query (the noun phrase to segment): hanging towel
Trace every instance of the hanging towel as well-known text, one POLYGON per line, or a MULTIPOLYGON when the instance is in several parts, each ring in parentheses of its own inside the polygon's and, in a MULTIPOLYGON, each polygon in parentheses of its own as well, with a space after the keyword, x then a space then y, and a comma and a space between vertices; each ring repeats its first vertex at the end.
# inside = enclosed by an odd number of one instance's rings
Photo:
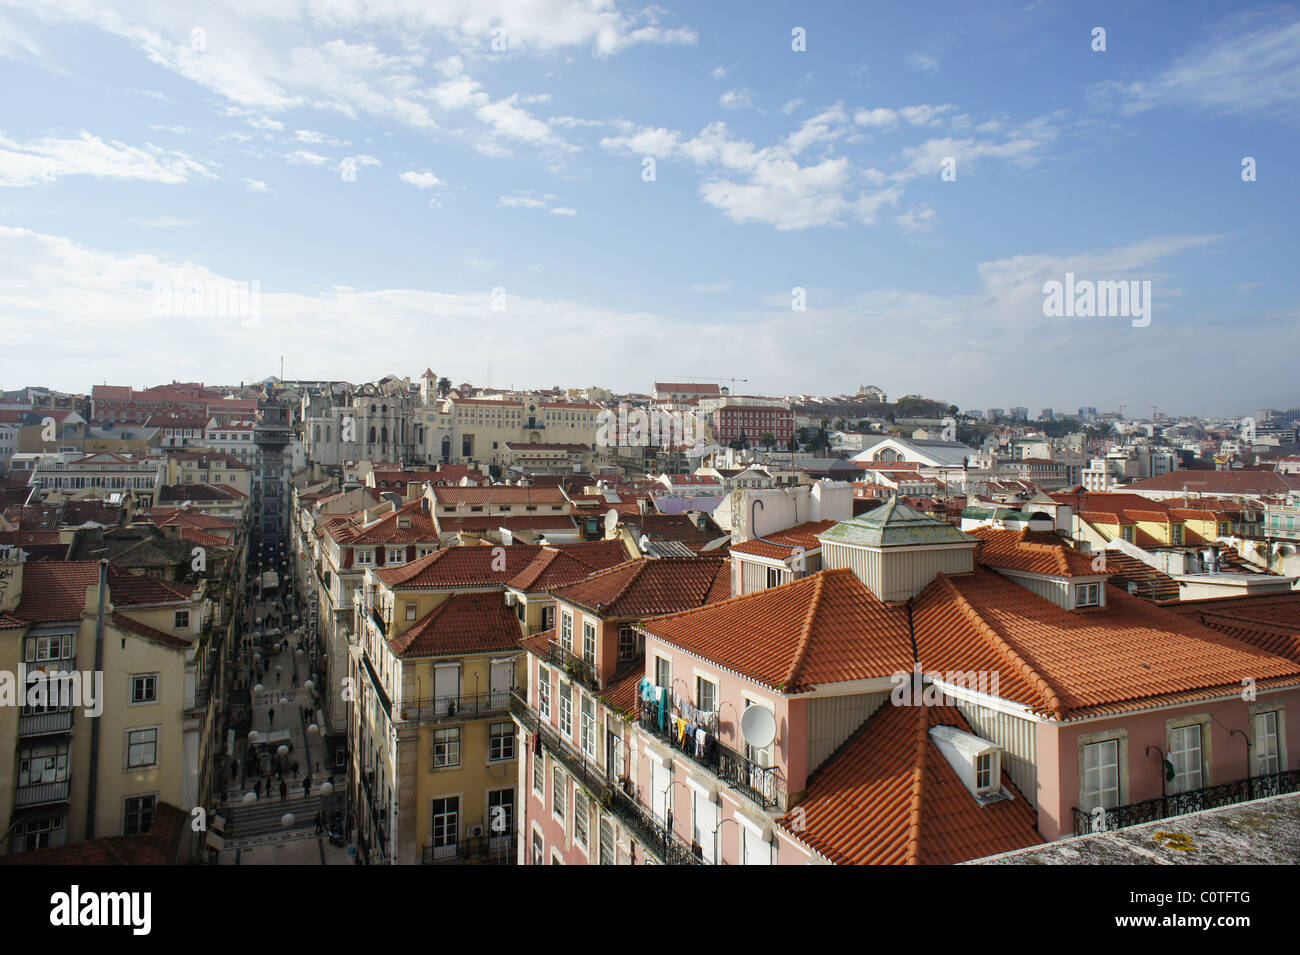
POLYGON ((695 732, 695 755, 701 758, 704 754, 707 737, 705 730, 701 728, 697 728, 695 732))

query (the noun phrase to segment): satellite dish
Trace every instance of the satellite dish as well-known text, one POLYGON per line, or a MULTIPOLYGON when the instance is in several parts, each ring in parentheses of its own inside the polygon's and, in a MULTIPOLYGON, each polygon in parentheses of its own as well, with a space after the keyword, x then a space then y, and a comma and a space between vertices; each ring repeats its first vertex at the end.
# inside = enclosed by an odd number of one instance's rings
POLYGON ((604 528, 607 536, 612 535, 616 528, 618 521, 618 513, 616 509, 611 508, 606 514, 604 518, 604 528))
POLYGON ((775 736, 776 726, 774 717, 771 711, 761 706, 752 705, 744 711, 740 723, 741 733, 746 743, 755 748, 760 749, 764 748, 771 744, 775 736))

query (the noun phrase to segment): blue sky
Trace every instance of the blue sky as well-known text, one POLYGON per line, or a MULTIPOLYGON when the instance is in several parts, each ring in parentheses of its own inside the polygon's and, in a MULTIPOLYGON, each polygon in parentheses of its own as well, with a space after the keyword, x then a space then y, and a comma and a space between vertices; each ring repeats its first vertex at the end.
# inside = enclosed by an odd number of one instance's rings
POLYGON ((1 383, 84 390, 97 381, 142 386, 173 378, 231 382, 277 373, 358 380, 425 370, 479 383, 522 386, 587 385, 646 391, 655 379, 745 377, 755 393, 837 393, 869 383, 974 407, 1114 407, 1208 414, 1297 406, 1291 359, 1300 340, 1297 155, 1300 121, 1300 9, 1290 4, 1149 3, 729 4, 645 5, 604 0, 282 0, 100 4, 0 2, 0 263, 0 316, 9 346, 1 383), (1151 280, 1152 320, 1044 317, 1043 284, 1069 273, 1092 281, 1151 280), (158 313, 155 284, 259 282, 258 318, 158 313), (1256 182, 1242 182, 1243 157, 1256 160, 1256 182), (792 289, 804 289, 807 310, 792 310, 792 289), (1093 28, 1105 28, 1105 52, 1094 51, 1093 28))

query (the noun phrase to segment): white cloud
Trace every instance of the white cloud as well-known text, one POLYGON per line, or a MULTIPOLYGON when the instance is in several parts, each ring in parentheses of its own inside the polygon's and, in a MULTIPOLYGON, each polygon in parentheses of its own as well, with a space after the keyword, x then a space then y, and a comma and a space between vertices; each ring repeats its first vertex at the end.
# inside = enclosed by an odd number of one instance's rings
POLYGON ((713 69, 710 74, 712 78, 719 80, 724 79, 726 76, 728 71, 726 67, 722 66, 718 66, 713 69))
POLYGON ((568 216, 577 216, 577 211, 578 210, 566 207, 556 207, 549 210, 552 214, 568 216))
POLYGON ((718 101, 718 105, 725 109, 736 110, 752 108, 754 104, 753 91, 746 88, 737 90, 730 90, 721 94, 718 101))
POLYGON ((860 110, 854 114, 854 121, 860 125, 872 128, 892 127, 899 122, 899 115, 895 110, 887 108, 877 108, 860 110))
POLYGON ((904 231, 914 233, 928 232, 933 230, 938 223, 938 214, 931 206, 911 207, 895 217, 895 223, 904 231))
POLYGON ((245 184, 246 190, 254 192, 269 192, 271 191, 265 182, 258 180, 246 178, 240 180, 245 184))
POLYGON ((498 205, 505 207, 516 207, 538 209, 542 209, 546 208, 546 203, 542 200, 526 196, 504 196, 499 196, 498 205))
POLYGON ((444 181, 430 171, 418 172, 407 171, 399 175, 400 180, 421 189, 429 189, 445 185, 444 181))
POLYGON ((255 128, 270 131, 280 131, 284 129, 284 123, 264 116, 254 116, 246 119, 247 124, 255 128))
POLYGON ((329 163, 329 158, 319 154, 308 150, 296 150, 287 157, 288 161, 294 164, 319 166, 329 163))
POLYGON ((1249 11, 1231 16, 1213 27, 1207 40, 1148 79, 1124 83, 1113 81, 1094 87, 1093 97, 1101 102, 1117 97, 1122 111, 1131 115, 1161 106, 1181 107, 1195 111, 1244 115, 1264 113, 1295 118, 1300 112, 1300 19, 1292 9, 1279 8, 1272 11, 1249 11))
POLYGON ((924 54, 917 53, 909 55, 906 59, 908 66, 915 70, 928 73, 934 73, 938 71, 939 67, 939 62, 937 58, 924 54))
POLYGON ((49 137, 21 144, 0 135, 0 186, 29 186, 71 175, 87 175, 102 179, 137 180, 174 184, 216 177, 209 168, 182 152, 162 149, 151 144, 136 148, 117 141, 106 141, 83 130, 77 139, 49 137))
POLYGON ((781 113, 785 115, 789 115, 795 111, 805 101, 801 98, 795 98, 786 102, 781 108, 781 113))

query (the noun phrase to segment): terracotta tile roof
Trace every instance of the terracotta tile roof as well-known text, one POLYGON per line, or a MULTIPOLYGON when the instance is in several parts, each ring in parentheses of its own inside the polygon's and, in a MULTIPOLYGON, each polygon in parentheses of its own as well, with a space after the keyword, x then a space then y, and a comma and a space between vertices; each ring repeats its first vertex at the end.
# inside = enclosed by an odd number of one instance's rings
POLYGON ((595 571, 610 567, 628 560, 627 550, 620 541, 603 541, 590 543, 585 550, 580 550, 581 545, 564 550, 554 547, 543 547, 527 567, 508 582, 508 586, 524 591, 546 591, 582 580, 595 571))
POLYGON ((141 512, 142 516, 146 517, 159 526, 175 524, 187 525, 206 530, 221 530, 234 531, 236 522, 228 518, 205 513, 198 510, 179 508, 155 508, 141 512))
POLYGON ((766 534, 762 540, 755 538, 740 544, 733 545, 730 549, 736 553, 784 560, 792 555, 794 547, 802 547, 807 552, 819 551, 821 543, 816 537, 836 524, 835 520, 805 522, 778 532, 766 534), (775 546, 767 541, 790 546, 775 546))
POLYGON ((914 664, 905 605, 883 603, 847 568, 823 571, 785 585, 684 612, 647 620, 641 626, 648 634, 765 685, 792 694, 820 685, 859 679, 884 678, 901 671, 910 673, 914 664))
POLYGON ((29 626, 28 622, 18 618, 6 612, 0 612, 0 630, 13 629, 19 629, 29 626))
POLYGON ((1061 721, 1104 713, 1146 709, 1176 697, 1207 698, 1239 691, 1243 676, 1300 685, 1300 665, 1272 655, 1112 587, 1106 592, 1107 607, 1072 613, 983 567, 972 574, 950 577, 940 574, 915 602, 914 617, 921 663, 926 670, 983 670, 999 674, 999 696, 1061 721))
POLYGON ((644 675, 644 666, 631 666, 621 675, 605 686, 599 695, 599 699, 614 712, 621 716, 635 715, 640 708, 639 684, 644 675))
POLYGON ((1220 632, 1241 640, 1263 651, 1281 656, 1300 664, 1300 591, 1283 594, 1217 598, 1179 602, 1167 608, 1172 612, 1220 632))
POLYGON ((334 538, 340 542, 355 545, 388 544, 437 543, 440 536, 431 516, 422 511, 422 500, 416 500, 381 516, 369 525, 349 524, 340 529, 334 538))
POLYGON ((1136 596, 1158 602, 1175 601, 1179 600, 1179 586, 1177 581, 1140 560, 1117 550, 1105 550, 1106 569, 1110 574, 1109 583, 1127 592, 1129 583, 1137 584, 1136 596))
POLYGON ((559 487, 528 487, 508 486, 458 487, 434 487, 432 493, 439 507, 455 507, 459 502, 472 506, 490 505, 494 506, 511 505, 563 505, 568 502, 559 487))
MULTIPOLYGON (((98 585, 100 564, 96 561, 32 562, 24 566, 21 600, 12 613, 17 618, 31 622, 71 621, 80 617, 86 605, 87 588, 98 585)), ((119 569, 110 564, 108 574, 111 602, 119 606, 189 602, 193 592, 183 584, 167 583, 150 577, 133 574, 119 569)))
POLYGON ((1137 490, 1190 491, 1205 494, 1236 495, 1285 494, 1289 491, 1300 490, 1300 476, 1265 470, 1232 470, 1228 471, 1192 470, 1177 470, 1168 473, 1132 482, 1127 487, 1137 490))
POLYGON ((477 545, 469 545, 444 548, 402 566, 377 570, 376 574, 387 586, 394 589, 503 586, 530 564, 540 548, 534 545, 516 545, 498 547, 477 545), (494 564, 502 569, 494 569, 494 564))
POLYGON ((55 865, 59 866, 82 865, 178 865, 182 841, 189 831, 190 814, 164 802, 158 802, 150 833, 130 836, 105 836, 42 849, 0 856, 0 865, 55 865))
POLYGON ((114 612, 111 616, 111 620, 114 625, 121 629, 129 631, 155 642, 179 649, 188 649, 191 645, 191 641, 156 629, 139 622, 119 612, 114 612))
POLYGON ((505 515, 464 515, 460 516, 446 515, 437 515, 437 525, 442 533, 450 533, 464 531, 470 532, 489 533, 502 528, 513 531, 552 532, 573 532, 576 527, 572 518, 565 514, 519 516, 505 515))
POLYGON ((160 505, 179 504, 189 501, 207 503, 242 500, 248 496, 233 486, 199 483, 185 483, 174 485, 166 485, 159 488, 158 501, 160 505))
POLYGON ((729 561, 716 557, 695 558, 668 558, 631 560, 593 574, 584 580, 552 591, 557 599, 588 608, 606 618, 642 618, 702 606, 716 591, 719 576, 730 577, 729 561))
POLYGON ((1092 569, 1093 558, 1078 553, 1055 534, 1027 529, 1015 530, 980 527, 966 533, 985 541, 978 552, 978 561, 986 566, 1059 577, 1096 576, 1106 572, 1092 569))
POLYGON ((188 525, 181 527, 181 540, 207 547, 222 548, 228 548, 232 546, 230 541, 208 533, 200 528, 188 525))
POLYGON ((502 595, 494 593, 462 593, 451 595, 402 634, 387 642, 396 655, 404 658, 450 654, 517 650, 520 639, 520 628, 515 612, 505 604, 502 595))
POLYGON ((970 794, 928 733, 932 726, 946 725, 973 732, 959 710, 948 706, 893 706, 886 703, 810 778, 804 798, 779 823, 796 838, 836 864, 915 864, 948 865, 1042 843, 1033 809, 1004 772, 1001 785, 1015 797, 981 806, 970 794))
POLYGON ((530 653, 545 659, 549 656, 549 645, 555 638, 555 631, 553 627, 552 629, 524 638, 519 641, 521 647, 530 653))
POLYGON ((32 545, 56 545, 60 543, 60 534, 58 530, 38 531, 0 531, 0 544, 14 546, 24 547, 32 545))
POLYGON ((684 543, 698 551, 698 547, 718 539, 727 535, 708 515, 703 515, 700 523, 689 514, 662 514, 648 513, 640 518, 641 533, 653 540, 670 540, 684 543))

